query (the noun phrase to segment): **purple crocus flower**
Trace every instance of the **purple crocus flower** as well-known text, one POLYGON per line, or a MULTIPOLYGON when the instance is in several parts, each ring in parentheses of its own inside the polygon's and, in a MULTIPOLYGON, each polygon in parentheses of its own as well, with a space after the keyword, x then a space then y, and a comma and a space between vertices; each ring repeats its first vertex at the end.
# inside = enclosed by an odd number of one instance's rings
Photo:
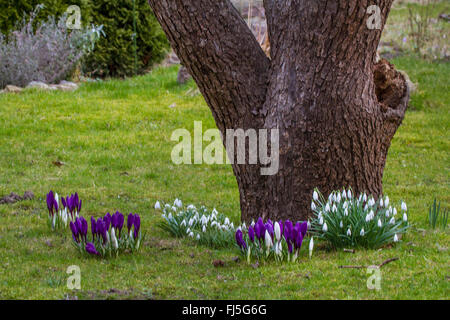
POLYGON ((75 224, 77 228, 77 229, 80 233, 82 229, 82 223, 80 219, 81 218, 76 218, 75 220, 75 224))
POLYGON ((243 239, 243 234, 241 230, 239 228, 236 232, 235 237, 237 243, 240 248, 246 250, 247 248, 245 241, 243 239))
POLYGON ((300 230, 303 238, 304 238, 307 232, 308 224, 306 221, 304 222, 300 225, 300 230))
POLYGON ((134 223, 134 220, 135 216, 131 213, 130 213, 127 218, 127 225, 128 233, 130 233, 130 230, 134 223))
POLYGON ((54 199, 54 194, 52 190, 47 194, 46 198, 47 206, 49 213, 49 214, 53 216, 54 211, 53 210, 54 199))
POLYGON ((292 243, 289 239, 287 242, 287 244, 289 253, 292 254, 293 252, 293 248, 292 243))
POLYGON ((66 199, 63 197, 61 197, 61 201, 64 209, 65 207, 66 209, 66 199))
POLYGON ((112 215, 111 220, 111 225, 112 227, 117 229, 118 227, 118 214, 116 211, 116 213, 112 215))
POLYGON ((80 231, 82 236, 85 241, 87 240, 88 224, 84 217, 80 217, 81 225, 81 231, 80 231))
POLYGON ((252 226, 250 226, 248 230, 249 239, 250 239, 252 243, 254 242, 255 238, 255 232, 252 226))
POLYGON ((117 227, 119 231, 119 236, 120 234, 124 224, 124 215, 122 213, 118 212, 117 211, 118 216, 117 221, 118 221, 117 223, 117 227))
POLYGON ((255 226, 256 235, 260 241, 262 241, 264 240, 266 228, 261 217, 260 217, 257 222, 255 226))
POLYGON ((265 224, 265 228, 268 232, 272 239, 274 238, 274 232, 273 225, 268 222, 265 224))
POLYGON ((103 220, 105 223, 106 230, 109 230, 110 228, 110 227, 112 221, 112 217, 110 213, 109 212, 104 216, 103 220))
POLYGON ((90 254, 95 255, 99 255, 99 254, 96 249, 94 244, 89 242, 88 241, 85 248, 87 253, 88 252, 90 254))
POLYGON ((139 215, 137 214, 135 214, 134 219, 134 238, 135 240, 138 236, 140 228, 141 220, 139 215))
POLYGON ((283 221, 282 220, 278 220, 280 221, 278 222, 280 227, 280 234, 283 235, 284 227, 283 221))
POLYGON ((303 238, 302 233, 300 228, 300 224, 297 224, 294 228, 294 236, 295 238, 293 242, 296 249, 300 249, 302 245, 303 238))
POLYGON ((96 223, 96 228, 97 234, 103 238, 103 243, 106 243, 107 239, 107 232, 105 224, 102 218, 98 218, 98 219, 96 223))
POLYGON ((71 221, 70 224, 70 228, 72 232, 73 240, 78 243, 80 242, 79 239, 79 232, 75 223, 71 221))
POLYGON ((96 230, 96 222, 95 218, 91 216, 91 230, 93 238, 93 240, 95 239, 95 235, 97 231, 96 230))
POLYGON ((291 234, 293 229, 293 225, 291 221, 290 220, 286 220, 284 226, 284 233, 283 233, 285 238, 287 242, 290 242, 292 238, 291 234))

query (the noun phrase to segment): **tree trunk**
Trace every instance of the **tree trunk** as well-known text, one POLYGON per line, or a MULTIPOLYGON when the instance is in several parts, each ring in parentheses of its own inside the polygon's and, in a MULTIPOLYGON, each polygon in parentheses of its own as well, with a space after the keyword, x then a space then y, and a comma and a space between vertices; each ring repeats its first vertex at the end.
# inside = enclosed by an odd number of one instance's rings
POLYGON ((177 54, 197 83, 211 110, 220 131, 225 135, 225 129, 279 129, 279 172, 272 176, 262 176, 259 165, 233 165, 240 192, 242 220, 249 221, 260 216, 264 218, 301 220, 308 217, 313 190, 317 187, 324 194, 345 187, 351 187, 355 193, 368 192, 376 197, 382 194, 382 177, 390 142, 402 120, 409 100, 409 93, 404 77, 386 61, 376 62, 376 49, 393 0, 381 0, 377 2, 381 10, 382 28, 373 30, 367 27, 367 9, 372 3, 365 0, 266 0, 264 4, 268 23, 271 52, 271 60, 267 57, 237 11, 228 0, 148 0, 177 54))

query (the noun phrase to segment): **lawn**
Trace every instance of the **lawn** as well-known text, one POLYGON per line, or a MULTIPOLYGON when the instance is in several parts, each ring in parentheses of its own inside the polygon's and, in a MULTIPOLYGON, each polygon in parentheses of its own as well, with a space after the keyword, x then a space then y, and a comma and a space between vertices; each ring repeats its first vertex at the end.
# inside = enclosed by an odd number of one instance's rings
POLYGON ((196 121, 203 121, 203 130, 215 127, 213 118, 201 95, 193 93, 196 87, 193 81, 181 87, 176 82, 177 67, 157 68, 147 75, 130 79, 84 83, 77 92, 44 92, 28 90, 20 94, 0 94, 0 197, 13 192, 21 194, 30 189, 35 195, 35 199, 0 205, 0 299, 131 299, 136 298, 149 299, 448 299, 450 295, 449 231, 430 230, 427 220, 428 209, 435 197, 448 209, 450 201, 449 185, 450 115, 450 63, 428 62, 411 55, 400 55, 392 60, 398 69, 405 70, 418 88, 413 95, 405 120, 392 141, 384 176, 384 189, 397 208, 401 200, 407 201, 412 228, 396 246, 377 250, 357 250, 354 254, 341 251, 329 251, 318 244, 310 261, 305 249, 297 264, 266 263, 255 268, 243 261, 235 262, 233 258, 239 255, 238 250, 229 249, 217 250, 199 246, 189 239, 177 240, 155 227, 163 219, 153 207, 157 199, 168 203, 179 197, 186 204, 205 205, 227 215, 236 224, 240 218, 238 190, 231 165, 173 165, 170 152, 177 143, 169 140, 174 129, 186 128, 192 132, 196 121), (146 238, 140 253, 106 260, 82 257, 72 248, 70 231, 55 234, 48 230, 45 195, 51 188, 61 195, 78 192, 83 202, 82 214, 86 217, 103 215, 107 212, 140 213, 146 238), (339 265, 373 265, 395 257, 399 259, 382 267, 381 291, 369 290, 366 283, 369 276, 365 269, 340 269, 339 265), (81 268, 81 291, 73 291, 66 288, 67 268, 74 264, 81 268), (225 266, 216 268, 212 262, 219 259, 225 261, 225 266))

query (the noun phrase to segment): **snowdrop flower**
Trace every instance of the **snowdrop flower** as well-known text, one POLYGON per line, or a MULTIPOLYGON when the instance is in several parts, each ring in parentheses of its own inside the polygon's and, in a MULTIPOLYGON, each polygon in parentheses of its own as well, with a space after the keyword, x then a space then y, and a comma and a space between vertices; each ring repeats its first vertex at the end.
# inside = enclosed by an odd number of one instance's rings
POLYGON ((275 236, 277 241, 280 241, 281 239, 281 230, 280 226, 278 222, 275 222, 274 226, 274 230, 275 236))
POLYGON ((341 201, 341 196, 339 192, 336 197, 336 200, 339 204, 341 201))
POLYGON ((329 212, 330 211, 330 207, 329 203, 327 203, 325 208, 325 212, 329 212))
POLYGON ((390 217, 390 213, 391 209, 388 209, 385 214, 385 215, 387 218, 390 217))
POLYGON ((407 207, 406 203, 402 201, 401 207, 402 211, 407 211, 407 207))
POLYGON ((392 217, 389 222, 391 224, 395 224, 395 219, 396 218, 392 217))
POLYGON ((363 202, 367 202, 367 196, 365 192, 363 195, 363 200, 362 198, 363 202))
POLYGON ((186 231, 187 235, 188 234, 192 231, 191 230, 189 227, 186 231))
POLYGON ((350 228, 347 230, 347 236, 349 236, 349 238, 352 234, 350 228))
POLYGON ((203 226, 202 231, 204 234, 206 231, 206 226, 203 226))
POLYGON ((194 220, 192 217, 189 221, 189 225, 191 228, 192 224, 193 226, 194 220))
POLYGON ((226 225, 230 224, 230 221, 228 217, 226 217, 224 221, 225 226, 226 225))
POLYGON ((155 204, 154 208, 156 209, 154 210, 158 210, 161 209, 161 206, 159 201, 158 200, 155 204))
POLYGON ((383 207, 384 205, 383 199, 381 197, 379 203, 380 203, 380 207, 383 207))
POLYGON ((251 225, 253 228, 255 225, 255 221, 253 219, 251 225))
POLYGON ((394 239, 394 242, 398 242, 399 240, 397 234, 395 234, 394 237, 393 241, 394 239))
POLYGON ((342 198, 345 199, 347 198, 347 195, 344 189, 342 193, 342 198))
POLYGON ((191 204, 186 208, 190 210, 191 209, 195 209, 195 206, 192 204, 191 204))
POLYGON ((330 194, 328 198, 328 202, 332 202, 333 200, 333 194, 330 194))
POLYGON ((343 228, 343 221, 341 219, 340 224, 340 228, 343 228))
POLYGON ((181 200, 177 198, 176 200, 175 198, 174 205, 175 206, 176 206, 180 208, 182 207, 182 202, 181 200))
POLYGON ((316 206, 313 201, 311 204, 311 210, 314 211, 316 210, 316 206))
POLYGON ((307 224, 307 228, 310 229, 311 228, 311 224, 309 220, 308 220, 307 224))
POLYGON ((408 221, 408 218, 406 213, 404 213, 403 216, 403 221, 406 222, 408 221))
POLYGON ((328 230, 327 224, 325 222, 322 229, 324 232, 327 232, 328 230))
POLYGON ((268 231, 266 229, 265 236, 265 240, 266 248, 269 250, 273 245, 272 239, 268 231))
POLYGON ((334 204, 332 208, 332 212, 335 212, 333 213, 337 212, 337 208, 335 204, 334 204))
POLYGON ((343 205, 343 208, 348 208, 348 201, 345 201, 343 205))
POLYGON ((212 212, 212 213, 214 216, 218 214, 217 210, 216 209, 215 207, 212 212))
POLYGON ((347 193, 347 198, 350 199, 352 198, 352 194, 351 190, 348 190, 347 193))
POLYGON ((333 193, 333 197, 332 198, 334 202, 337 202, 337 199, 336 194, 333 193))
POLYGON ((186 220, 184 219, 181 223, 180 225, 182 226, 186 226, 186 220))
POLYGON ((382 227, 382 223, 380 219, 378 219, 378 227, 382 228, 380 227, 382 227))
POLYGON ((367 202, 364 208, 364 211, 367 211, 368 209, 368 205, 367 202))
POLYGON ((200 240, 200 234, 197 234, 197 235, 196 239, 199 240, 200 240))
POLYGON ((172 210, 176 212, 177 210, 178 209, 174 206, 172 206, 172 210))
POLYGON ((194 233, 192 232, 190 232, 189 235, 189 237, 193 238, 194 237, 194 233))
POLYGON ((386 195, 385 200, 384 202, 386 207, 389 205, 390 200, 388 196, 387 197, 386 195))
POLYGON ((314 191, 313 193, 313 197, 314 201, 318 201, 319 200, 319 196, 317 192, 318 191, 314 191))
POLYGON ((234 229, 234 225, 233 222, 229 225, 230 227, 230 229, 234 229))
POLYGON ((360 236, 364 236, 365 234, 364 228, 363 228, 360 233, 360 236))
POLYGON ((173 218, 172 214, 170 213, 169 212, 168 219, 170 220, 174 219, 173 218))
POLYGON ((393 214, 394 216, 397 215, 397 210, 394 206, 393 210, 393 214))
POLYGON ((348 216, 348 210, 346 207, 344 211, 344 216, 348 216))
POLYGON ((319 224, 322 225, 324 224, 324 221, 322 216, 320 216, 319 220, 319 224))
POLYGON ((375 201, 373 197, 371 197, 368 202, 369 206, 374 206, 375 205, 375 201))
POLYGON ((312 236, 309 244, 309 258, 311 259, 314 246, 314 241, 312 236))

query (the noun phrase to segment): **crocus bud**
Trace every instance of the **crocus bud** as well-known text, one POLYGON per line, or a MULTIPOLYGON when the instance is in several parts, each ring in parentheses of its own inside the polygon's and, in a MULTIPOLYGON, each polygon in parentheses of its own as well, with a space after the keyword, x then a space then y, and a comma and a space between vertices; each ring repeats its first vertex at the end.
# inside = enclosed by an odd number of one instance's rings
POLYGON ((277 241, 280 241, 281 239, 281 231, 280 226, 278 222, 275 222, 274 227, 275 236, 277 241))
POLYGON ((138 237, 140 229, 141 221, 140 216, 137 214, 135 214, 134 219, 134 238, 136 239, 138 237))
POLYGON ((113 228, 111 228, 111 240, 113 245, 115 249, 118 249, 118 242, 117 238, 115 234, 115 229, 113 228))
POLYGON ((309 244, 309 258, 311 259, 314 246, 314 241, 312 236, 309 244))
POLYGON ((251 242, 253 243, 255 239, 255 232, 253 227, 251 225, 248 230, 248 235, 251 242))
POLYGON ((127 221, 127 226, 128 232, 129 234, 130 230, 134 223, 134 216, 131 212, 128 216, 127 221))
POLYGON ((90 254, 95 255, 99 255, 99 254, 96 249, 94 244, 89 242, 88 241, 85 248, 87 253, 88 252, 90 254))
POLYGON ((272 238, 267 230, 265 232, 265 240, 266 248, 269 250, 273 245, 272 238))

